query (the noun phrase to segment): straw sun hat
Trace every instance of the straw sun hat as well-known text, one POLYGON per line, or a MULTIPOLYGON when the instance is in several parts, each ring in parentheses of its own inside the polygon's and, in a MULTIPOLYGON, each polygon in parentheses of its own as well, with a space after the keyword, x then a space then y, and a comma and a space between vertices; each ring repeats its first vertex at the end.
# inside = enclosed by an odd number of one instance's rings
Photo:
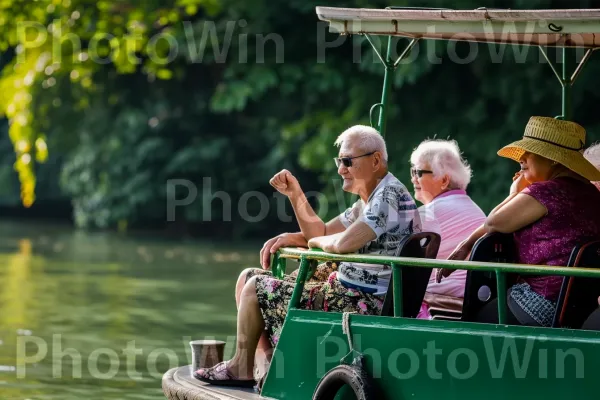
POLYGON ((583 177, 591 181, 600 181, 600 171, 584 158, 582 151, 585 146, 586 130, 577 123, 546 117, 539 117, 535 116, 530 118, 525 130, 523 138, 504 147, 498 151, 498 155, 504 157, 512 159, 518 162, 525 152, 533 153, 559 163, 583 177))

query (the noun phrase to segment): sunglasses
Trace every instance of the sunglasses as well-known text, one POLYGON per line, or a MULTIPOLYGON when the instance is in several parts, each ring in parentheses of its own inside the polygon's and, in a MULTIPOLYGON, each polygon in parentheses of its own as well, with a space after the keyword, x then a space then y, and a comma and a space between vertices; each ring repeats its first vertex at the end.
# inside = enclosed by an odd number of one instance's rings
POLYGON ((420 178, 424 175, 422 174, 432 174, 433 172, 434 171, 411 168, 410 170, 411 176, 412 177, 416 177, 420 178))
POLYGON ((375 151, 361 155, 353 157, 338 157, 334 158, 335 163, 337 168, 339 168, 342 164, 347 168, 352 167, 352 160, 358 158, 365 157, 371 155, 375 153, 375 151))

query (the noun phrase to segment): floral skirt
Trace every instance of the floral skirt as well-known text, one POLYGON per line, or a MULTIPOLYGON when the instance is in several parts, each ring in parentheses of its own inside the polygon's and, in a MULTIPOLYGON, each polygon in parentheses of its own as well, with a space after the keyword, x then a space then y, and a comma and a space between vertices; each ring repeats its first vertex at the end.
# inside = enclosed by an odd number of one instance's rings
MULTIPOLYGON (((337 264, 328 262, 318 266, 312 278, 306 281, 301 297, 300 309, 340 312, 356 312, 360 314, 371 315, 380 314, 384 298, 363 292, 359 290, 344 287, 337 279, 337 264)), ((282 328, 296 281, 297 271, 285 276, 282 280, 274 278, 270 272, 255 268, 248 273, 247 280, 256 275, 256 291, 260 309, 265 325, 265 330, 273 347, 278 343, 282 328)))

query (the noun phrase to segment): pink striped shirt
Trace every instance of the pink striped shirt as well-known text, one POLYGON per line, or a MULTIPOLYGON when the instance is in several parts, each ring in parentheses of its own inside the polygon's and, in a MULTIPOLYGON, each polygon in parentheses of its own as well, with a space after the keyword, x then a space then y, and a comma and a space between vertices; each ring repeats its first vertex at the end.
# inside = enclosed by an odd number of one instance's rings
MULTIPOLYGON (((464 190, 452 190, 439 195, 430 203, 419 208, 423 231, 440 233, 441 239, 440 248, 436 259, 446 259, 458 245, 480 226, 484 223, 486 217, 482 210, 471 199, 464 190)), ((448 277, 443 279, 439 284, 435 280, 436 271, 434 269, 426 291, 433 294, 440 294, 460 298, 464 297, 466 270, 457 270, 448 277)), ((428 310, 428 306, 424 303, 418 318, 427 319, 431 318, 428 310)))

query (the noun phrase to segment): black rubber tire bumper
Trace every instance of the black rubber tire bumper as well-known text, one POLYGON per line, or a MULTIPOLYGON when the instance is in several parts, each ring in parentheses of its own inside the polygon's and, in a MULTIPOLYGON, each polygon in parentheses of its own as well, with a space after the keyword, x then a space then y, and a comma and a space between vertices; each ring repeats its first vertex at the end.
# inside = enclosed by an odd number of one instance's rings
POLYGON ((355 365, 339 365, 328 372, 322 377, 317 386, 313 395, 313 400, 333 400, 338 392, 344 385, 348 385, 355 395, 358 400, 373 400, 373 386, 370 378, 366 371, 360 367, 355 365))

